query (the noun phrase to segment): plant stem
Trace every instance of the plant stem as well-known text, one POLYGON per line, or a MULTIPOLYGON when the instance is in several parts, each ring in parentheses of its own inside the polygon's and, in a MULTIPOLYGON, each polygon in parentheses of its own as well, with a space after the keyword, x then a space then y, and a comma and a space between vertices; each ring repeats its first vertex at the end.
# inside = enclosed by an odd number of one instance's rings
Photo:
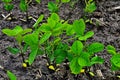
POLYGON ((85 0, 85 4, 87 5, 87 0, 85 0))
POLYGON ((62 4, 62 1, 61 3, 59 3, 58 7, 59 9, 62 4))
POLYGON ((19 44, 21 57, 22 57, 22 61, 25 62, 24 55, 21 44, 19 44))
POLYGON ((28 9, 26 12, 26 15, 27 27, 29 27, 29 23, 28 20, 29 22, 28 15, 28 9))

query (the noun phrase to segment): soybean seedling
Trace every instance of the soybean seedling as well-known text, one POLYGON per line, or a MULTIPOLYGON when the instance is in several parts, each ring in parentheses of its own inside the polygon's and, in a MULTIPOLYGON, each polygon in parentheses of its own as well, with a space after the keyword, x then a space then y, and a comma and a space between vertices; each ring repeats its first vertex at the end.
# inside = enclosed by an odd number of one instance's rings
POLYGON ((94 56, 94 54, 103 50, 104 49, 104 45, 98 42, 94 42, 89 45, 87 45, 83 42, 85 41, 86 43, 86 40, 94 35, 94 33, 93 31, 89 31, 85 33, 85 27, 86 29, 85 23, 83 19, 77 20, 74 21, 72 25, 67 23, 67 22, 62 21, 61 22, 59 17, 56 13, 52 13, 50 17, 48 18, 47 23, 43 23, 38 29, 37 31, 40 32, 41 35, 39 43, 42 49, 41 49, 44 53, 48 62, 48 65, 51 66, 51 63, 54 67, 51 68, 55 70, 57 69, 57 64, 61 64, 67 58, 70 63, 70 65, 69 65, 72 72, 72 73, 77 74, 79 74, 84 67, 88 66, 92 66, 94 64, 98 63, 102 64, 104 60, 101 58, 97 56, 94 56), (70 45, 69 42, 71 42, 74 41, 72 45, 73 46, 68 46, 70 45), (69 38, 67 37, 72 36, 69 38), (43 47, 45 46, 46 48, 43 47))
MULTIPOLYGON (((83 19, 79 19, 81 20, 76 20, 73 22, 73 26, 71 27, 71 31, 73 35, 73 33, 75 34, 74 40, 72 41, 74 41, 71 47, 70 48, 69 54, 73 55, 72 56, 72 58, 70 60, 70 66, 69 64, 72 73, 75 74, 79 74, 83 68, 92 66, 93 65, 98 63, 102 64, 104 60, 101 58, 97 56, 94 56, 94 54, 99 52, 103 50, 104 49, 104 45, 102 43, 96 42, 92 42, 91 44, 87 44, 86 46, 86 40, 94 35, 93 31, 89 31, 85 33, 85 27, 86 29, 85 23, 83 19), (73 31, 72 30, 74 30, 74 32, 73 31)), ((69 56, 68 57, 69 59, 69 56)))
POLYGON ((110 45, 108 45, 107 48, 107 52, 112 55, 111 59, 110 60, 111 66, 112 64, 111 69, 115 71, 117 70, 120 70, 120 53, 118 52, 116 52, 116 50, 114 46, 110 45))
POLYGON ((92 13, 96 10, 96 6, 94 1, 92 0, 87 0, 89 1, 85 0, 85 4, 86 4, 84 11, 88 13, 92 13))
POLYGON ((28 22, 29 18, 28 17, 28 8, 31 1, 32 0, 28 1, 30 0, 20 0, 20 2, 19 7, 21 11, 26 13, 26 20, 23 20, 28 22))
POLYGON ((10 12, 13 8, 14 6, 11 2, 13 1, 11 0, 2 0, 2 1, 4 4, 4 9, 10 12))
POLYGON ((69 0, 55 0, 55 3, 50 1, 49 3, 48 1, 48 10, 54 13, 57 13, 58 12, 60 7, 63 3, 67 3, 71 1, 69 0))
MULTIPOLYGON (((18 44, 18 48, 16 48, 8 47, 8 49, 12 54, 16 54, 20 53, 20 54, 22 58, 23 63, 26 63, 27 63, 25 59, 24 60, 24 55, 27 50, 28 46, 29 45, 25 44, 23 46, 23 36, 28 35, 26 34, 32 31, 32 29, 22 29, 22 27, 21 26, 17 26, 13 29, 3 29, 2 32, 8 36, 10 37, 14 37, 16 40, 18 44)), ((24 68, 24 64, 23 65, 24 68)))

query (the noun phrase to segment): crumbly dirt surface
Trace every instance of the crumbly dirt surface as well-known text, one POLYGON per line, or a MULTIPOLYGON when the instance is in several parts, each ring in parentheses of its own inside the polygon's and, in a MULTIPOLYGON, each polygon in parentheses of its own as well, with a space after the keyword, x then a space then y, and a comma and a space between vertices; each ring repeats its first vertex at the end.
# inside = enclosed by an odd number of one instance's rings
MULTIPOLYGON (((36 22, 32 19, 31 18, 28 22, 24 21, 26 18, 24 13, 19 10, 19 0, 13 0, 14 8, 11 12, 12 12, 12 20, 3 19, 5 18, 1 15, 7 15, 10 13, 3 9, 3 3, 0 1, 0 65, 7 69, 11 71, 17 76, 17 80, 120 80, 116 77, 119 76, 120 76, 120 71, 113 72, 110 68, 111 68, 110 60, 111 56, 104 50, 103 52, 96 54, 96 55, 100 56, 105 59, 105 61, 103 65, 97 64, 95 65, 90 68, 91 72, 95 73, 95 77, 93 77, 86 73, 87 74, 82 73, 84 74, 75 75, 71 74, 69 69, 66 67, 62 65, 61 64, 60 71, 54 72, 49 70, 46 66, 47 61, 40 56, 37 56, 36 60, 35 61, 32 66, 26 69, 23 69, 21 65, 22 61, 20 55, 12 55, 7 49, 8 45, 9 46, 17 47, 17 44, 13 38, 8 37, 4 34, 1 31, 2 29, 7 28, 13 28, 17 25, 19 25, 23 27, 24 28, 28 28, 26 27, 32 28, 32 25, 36 22), (102 75, 99 74, 101 73, 102 75)), ((95 20, 99 21, 100 25, 92 24, 87 23, 86 28, 87 26, 87 30, 91 30, 95 32, 95 33, 94 37, 88 40, 87 43, 95 42, 100 42, 104 44, 106 46, 109 44, 115 46, 118 52, 120 52, 120 8, 116 9, 114 8, 119 7, 120 7, 120 0, 94 0, 96 1, 97 9, 93 14, 89 14, 87 17, 92 20, 94 24, 97 21, 95 20)), ((62 4, 59 11, 60 18, 64 20, 69 20, 70 23, 77 19, 78 19, 82 18, 84 14, 83 9, 85 7, 84 0, 78 0, 77 4, 76 2, 73 8, 72 6, 71 8, 70 4, 62 4)), ((37 4, 34 0, 30 5, 28 11, 28 15, 31 16, 36 19, 38 18, 40 14, 44 14, 45 17, 43 21, 44 22, 50 14, 50 13, 47 7, 49 0, 42 0, 40 4, 37 4)), ((5 72, 1 69, 0 70, 0 80, 8 80, 8 78, 5 72)))

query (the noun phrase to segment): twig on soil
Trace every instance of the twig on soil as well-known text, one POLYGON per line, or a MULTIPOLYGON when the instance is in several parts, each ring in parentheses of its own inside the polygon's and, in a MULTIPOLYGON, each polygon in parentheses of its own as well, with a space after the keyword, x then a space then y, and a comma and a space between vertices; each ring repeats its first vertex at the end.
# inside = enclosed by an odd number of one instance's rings
POLYGON ((0 65, 0 69, 4 70, 4 67, 0 65))
POLYGON ((96 25, 101 26, 109 26, 109 24, 104 22, 102 19, 92 18, 91 19, 93 23, 93 25, 98 26, 96 25))
POLYGON ((34 20, 36 23, 37 20, 33 17, 31 16, 27 18, 34 20))
POLYGON ((1 78, 2 76, 5 80, 6 77, 1 73, 0 72, 1 78))
MULTIPOLYGON (((0 65, 0 70, 1 68, 4 72, 5 71, 4 67, 0 65)), ((1 72, 0 75, 5 79, 6 78, 1 72)))
POLYGON ((119 10, 120 8, 120 6, 116 6, 118 7, 109 8, 108 11, 110 11, 119 10))
POLYGON ((119 9, 120 9, 120 6, 115 7, 112 9, 116 9, 114 10, 119 9))
MULTIPOLYGON (((27 18, 30 19, 31 19, 36 22, 37 21, 34 17, 30 16, 30 17, 27 18)), ((25 19, 20 19, 21 21, 26 22, 28 21, 25 19)))
POLYGON ((37 79, 41 78, 42 76, 41 70, 39 69, 37 73, 36 78, 37 79))
POLYGON ((13 13, 11 12, 5 16, 4 14, 1 14, 4 19, 2 20, 5 20, 13 13))

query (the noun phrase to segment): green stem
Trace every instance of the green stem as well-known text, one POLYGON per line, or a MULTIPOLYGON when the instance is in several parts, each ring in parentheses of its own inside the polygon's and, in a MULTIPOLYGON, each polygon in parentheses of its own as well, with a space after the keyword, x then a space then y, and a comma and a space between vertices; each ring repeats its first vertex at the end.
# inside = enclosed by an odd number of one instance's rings
POLYGON ((85 4, 87 5, 87 0, 85 0, 85 4))
POLYGON ((62 4, 62 1, 58 6, 59 9, 62 4))
POLYGON ((22 57, 22 61, 25 62, 24 55, 22 48, 22 46, 23 45, 19 44, 21 57, 22 57))

